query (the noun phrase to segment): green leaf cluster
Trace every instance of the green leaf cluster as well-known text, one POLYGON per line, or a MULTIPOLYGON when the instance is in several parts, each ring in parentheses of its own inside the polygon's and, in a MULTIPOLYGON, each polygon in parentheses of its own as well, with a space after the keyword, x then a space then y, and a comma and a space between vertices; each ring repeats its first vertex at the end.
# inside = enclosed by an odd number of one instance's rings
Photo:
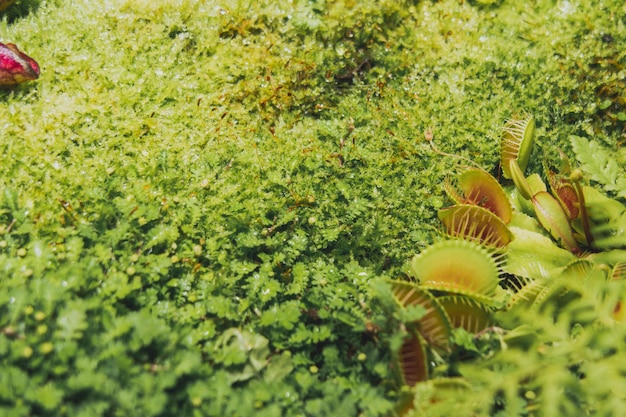
POLYGON ((570 139, 577 159, 586 173, 605 190, 616 193, 619 197, 626 198, 626 151, 622 147, 617 153, 611 152, 595 141, 578 136, 572 136, 570 139))

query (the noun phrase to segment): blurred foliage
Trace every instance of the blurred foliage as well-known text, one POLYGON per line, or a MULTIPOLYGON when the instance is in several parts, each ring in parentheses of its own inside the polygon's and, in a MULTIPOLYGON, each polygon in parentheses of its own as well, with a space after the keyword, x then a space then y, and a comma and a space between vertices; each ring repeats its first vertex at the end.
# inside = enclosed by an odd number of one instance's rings
MULTIPOLYGON (((399 395, 389 366, 391 353, 399 344, 396 319, 386 316, 372 279, 399 277, 408 258, 428 246, 439 231, 435 212, 444 204, 442 179, 457 161, 435 153, 423 137, 430 128, 441 151, 467 156, 488 170, 496 166, 498 126, 513 113, 529 108, 536 117, 538 132, 552 141, 542 151, 553 158, 558 146, 570 151, 569 135, 593 137, 609 154, 623 146, 624 5, 616 1, 521 2, 423 1, 174 1, 18 1, 1 15, 0 42, 13 42, 41 64, 41 79, 0 93, 0 368, 0 414, 8 416, 213 415, 269 416, 288 415, 389 415, 399 395)), ((601 307, 595 314, 588 296, 583 331, 573 338, 577 310, 566 310, 556 322, 528 316, 539 337, 510 350, 511 359, 491 359, 492 345, 477 349, 486 361, 453 363, 480 383, 471 406, 493 414, 521 404, 507 400, 525 376, 520 369, 560 368, 543 388, 558 390, 560 377, 572 382, 569 357, 580 361, 579 371, 597 378, 566 395, 607 410, 620 404, 618 395, 602 402, 620 383, 617 364, 623 356, 621 327, 611 332, 585 325, 604 319, 601 307), (615 383, 597 385, 605 368, 615 383), (493 404, 496 382, 507 380, 493 404)), ((456 396, 435 404, 450 408, 463 406, 463 390, 447 386, 456 396)))

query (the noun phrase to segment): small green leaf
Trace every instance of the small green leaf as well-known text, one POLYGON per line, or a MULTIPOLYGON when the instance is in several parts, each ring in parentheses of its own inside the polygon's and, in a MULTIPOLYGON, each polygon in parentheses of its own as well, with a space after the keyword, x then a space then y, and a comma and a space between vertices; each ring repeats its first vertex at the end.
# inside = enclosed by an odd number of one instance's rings
POLYGON ((597 107, 601 110, 605 110, 609 108, 612 104, 612 101, 608 99, 607 99, 603 101, 597 107))
POLYGON ((80 338, 83 332, 87 327, 88 325, 85 312, 76 301, 69 304, 67 308, 60 314, 57 320, 60 329, 58 332, 58 336, 64 339, 69 339, 80 338))
POLYGON ((48 410, 52 410, 58 407, 61 402, 63 398, 63 391, 55 387, 54 383, 47 383, 47 384, 31 391, 29 395, 30 398, 41 405, 44 409, 48 410))
POLYGON ((272 356, 266 370, 265 369, 264 378, 268 383, 274 383, 282 381, 283 379, 293 371, 294 367, 292 358, 290 354, 286 352, 279 355, 272 356))
POLYGON ((614 191, 621 195, 626 195, 626 167, 619 162, 619 155, 604 148, 595 141, 577 136, 571 136, 570 139, 572 146, 583 171, 589 175, 591 179, 600 183, 609 191, 614 191))
POLYGON ((18 195, 15 189, 9 187, 5 187, 3 191, 4 204, 13 212, 16 212, 18 209, 18 195))

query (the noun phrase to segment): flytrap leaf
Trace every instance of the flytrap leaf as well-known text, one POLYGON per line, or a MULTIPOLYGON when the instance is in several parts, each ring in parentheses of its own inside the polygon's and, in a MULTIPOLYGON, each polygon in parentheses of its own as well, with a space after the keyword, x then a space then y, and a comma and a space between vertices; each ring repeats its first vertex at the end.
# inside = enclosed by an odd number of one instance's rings
POLYGON ((458 177, 458 184, 464 197, 464 201, 459 201, 459 203, 475 205, 486 209, 493 213, 498 217, 506 224, 510 222, 512 215, 512 208, 505 192, 496 179, 486 171, 474 168, 470 168, 463 171, 458 177))
POLYGON ((509 227, 515 237, 507 249, 507 257, 506 262, 503 266, 504 272, 521 277, 538 279, 541 278, 548 278, 558 270, 576 259, 572 253, 556 245, 553 240, 541 233, 514 226, 509 227))
POLYGON ((581 281, 585 279, 590 273, 594 268, 594 264, 592 261, 585 259, 576 259, 567 265, 566 265, 561 273, 561 277, 567 280, 581 281))
POLYGON ((451 332, 449 319, 437 301, 428 291, 418 287, 416 284, 402 281, 392 281, 391 284, 393 295, 403 308, 418 305, 425 309, 425 314, 415 323, 420 334, 432 345, 439 348, 446 349, 449 347, 449 340, 451 332))
MULTIPOLYGON (((588 216, 590 232, 593 237, 593 247, 597 249, 604 250, 618 248, 622 248, 626 249, 626 206, 617 200, 607 197, 598 191, 590 187, 586 186, 582 187, 588 216)), ((573 227, 578 234, 583 234, 583 225, 579 222, 574 222, 573 227)))
POLYGON ((493 325, 490 309, 481 303, 468 297, 455 295, 439 297, 436 299, 446 312, 450 320, 452 328, 462 328, 471 333, 477 333, 492 325, 493 325))
POLYGON ((622 262, 620 262, 615 265, 612 270, 610 275, 610 279, 613 280, 622 280, 626 279, 626 261, 622 262))
POLYGON ((506 308, 501 315, 505 317, 518 309, 535 309, 539 308, 543 301, 549 298, 553 293, 562 287, 555 281, 551 281, 540 279, 534 280, 526 280, 526 284, 509 298, 506 308))
POLYGON ((532 149, 534 141, 535 121, 531 115, 528 115, 521 119, 513 118, 507 121, 504 126, 501 141, 501 165, 505 178, 512 179, 510 168, 509 161, 516 160, 519 167, 522 172, 526 169, 532 149))
POLYGON ((468 240, 490 247, 500 249, 506 247, 512 239, 512 235, 504 222, 490 210, 478 206, 462 204, 449 207, 439 210, 438 217, 443 224, 448 235, 452 237, 468 240))
POLYGON ((535 213, 540 224, 549 232, 552 237, 558 241, 571 252, 575 254, 580 254, 581 252, 570 225, 569 220, 558 201, 548 192, 543 191, 533 195, 531 200, 534 208, 535 213))
POLYGON ((580 200, 576 189, 569 178, 563 177, 550 170, 547 172, 547 176, 550 187, 552 193, 561 205, 565 213, 570 220, 576 219, 580 213, 580 200))
POLYGON ((439 242, 431 246, 413 258, 410 263, 410 268, 415 277, 419 280, 421 287, 427 289, 466 295, 485 302, 491 302, 491 297, 495 296, 499 280, 499 268, 491 253, 480 245, 471 241, 454 239, 439 242))
POLYGON ((427 380, 429 375, 427 357, 424 343, 417 332, 410 330, 408 335, 397 354, 397 363, 401 376, 403 384, 413 387, 419 382, 427 380))
POLYGON ((605 276, 604 272, 594 266, 595 264, 589 260, 576 258, 561 268, 554 269, 545 276, 537 278, 520 278, 516 281, 522 285, 510 296, 503 317, 512 312, 519 311, 524 308, 537 309, 547 301, 556 297, 561 297, 568 293, 568 283, 579 283, 594 277, 605 276))
POLYGON ((529 200, 532 198, 533 192, 528 182, 518 164, 516 160, 508 160, 508 166, 510 178, 512 179, 519 193, 524 199, 529 200))

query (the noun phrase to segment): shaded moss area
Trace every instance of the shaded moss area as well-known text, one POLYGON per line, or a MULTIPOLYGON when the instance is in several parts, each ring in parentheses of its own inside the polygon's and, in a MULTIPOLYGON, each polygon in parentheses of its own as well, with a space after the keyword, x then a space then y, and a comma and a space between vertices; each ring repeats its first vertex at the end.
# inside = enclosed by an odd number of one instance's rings
POLYGON ((0 414, 9 416, 222 415, 388 415, 398 397, 388 352, 400 342, 371 288, 372 279, 400 276, 407 260, 435 240, 440 231, 435 212, 446 202, 441 183, 459 161, 434 152, 425 135, 430 131, 439 150, 468 158, 497 173, 499 127, 509 115, 529 111, 536 117, 541 149, 530 162, 538 168, 544 155, 553 159, 559 147, 569 153, 568 134, 595 139, 624 163, 625 6, 619 1, 539 1, 531 6, 516 2, 420 1, 118 1, 30 2, 18 0, 0 24, 0 42, 12 42, 38 61, 43 72, 39 81, 0 92, 0 341, 0 414))

